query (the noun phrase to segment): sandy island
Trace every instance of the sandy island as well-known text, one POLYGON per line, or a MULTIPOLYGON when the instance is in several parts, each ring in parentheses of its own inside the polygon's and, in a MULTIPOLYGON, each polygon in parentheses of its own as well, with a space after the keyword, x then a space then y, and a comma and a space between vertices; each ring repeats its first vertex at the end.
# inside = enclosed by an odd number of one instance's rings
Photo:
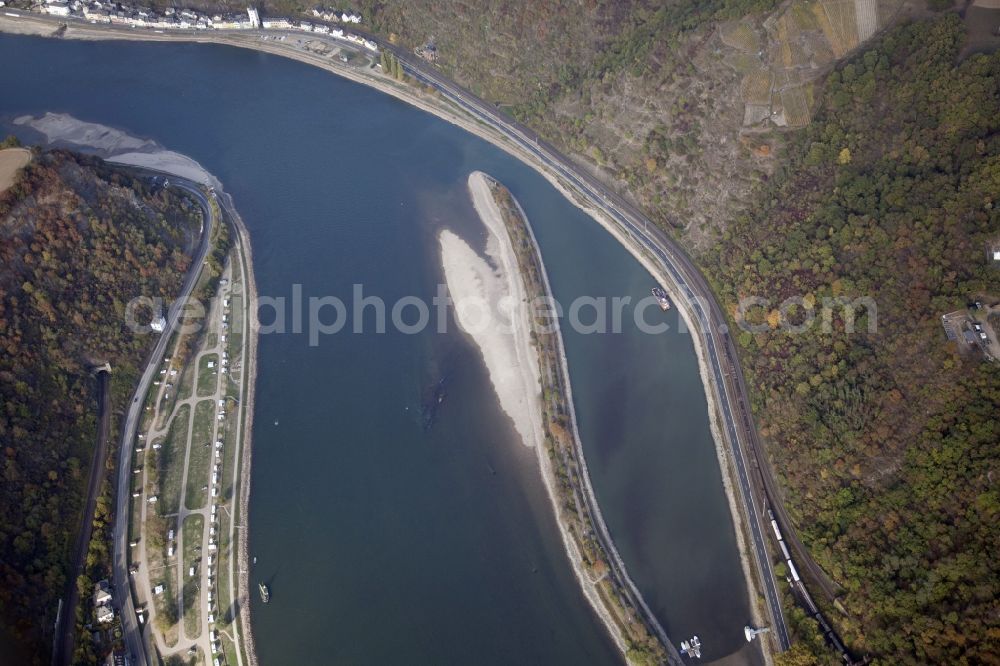
POLYGON ((540 394, 540 371, 535 353, 530 343, 530 328, 525 288, 518 269, 515 254, 484 175, 478 171, 469 176, 468 185, 474 206, 487 230, 486 259, 480 256, 462 239, 448 230, 441 231, 439 238, 445 279, 455 307, 457 323, 474 341, 482 354, 494 389, 503 410, 511 419, 523 443, 531 447, 540 447, 543 440, 540 394))
POLYGON ((480 350, 501 408, 511 419, 523 443, 536 451, 543 483, 553 508, 566 553, 585 596, 623 654, 628 649, 625 639, 598 592, 598 580, 593 580, 587 572, 583 556, 561 517, 554 470, 544 445, 540 372, 537 351, 532 343, 527 293, 512 244, 486 175, 477 171, 469 175, 468 187, 475 209, 487 230, 486 257, 481 257, 462 239, 446 229, 439 236, 445 281, 455 306, 456 320, 480 350))

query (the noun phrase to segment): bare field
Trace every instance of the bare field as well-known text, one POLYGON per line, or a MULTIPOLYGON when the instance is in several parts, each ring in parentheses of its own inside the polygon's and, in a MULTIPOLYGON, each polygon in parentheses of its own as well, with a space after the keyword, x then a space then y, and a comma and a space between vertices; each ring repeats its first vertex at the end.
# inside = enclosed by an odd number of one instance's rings
POLYGON ((0 194, 12 185, 18 170, 27 165, 31 160, 31 152, 23 148, 7 148, 0 151, 0 194))

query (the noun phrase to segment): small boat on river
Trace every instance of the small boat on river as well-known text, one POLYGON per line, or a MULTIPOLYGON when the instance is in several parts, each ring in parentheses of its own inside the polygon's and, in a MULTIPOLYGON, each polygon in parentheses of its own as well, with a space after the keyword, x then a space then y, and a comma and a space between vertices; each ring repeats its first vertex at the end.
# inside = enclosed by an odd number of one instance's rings
POLYGON ((652 295, 656 298, 661 310, 666 311, 671 308, 671 303, 665 291, 661 288, 657 286, 652 288, 651 291, 652 295))

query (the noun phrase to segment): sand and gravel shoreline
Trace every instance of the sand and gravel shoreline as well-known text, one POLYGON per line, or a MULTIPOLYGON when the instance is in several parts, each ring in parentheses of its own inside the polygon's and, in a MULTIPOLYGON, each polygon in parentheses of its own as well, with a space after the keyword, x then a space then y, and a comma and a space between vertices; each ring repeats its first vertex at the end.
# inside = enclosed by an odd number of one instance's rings
POLYGON ((78 119, 65 113, 47 113, 37 117, 28 115, 20 116, 13 120, 13 126, 29 129, 43 138, 47 148, 67 148, 95 155, 110 163, 149 169, 172 175, 222 191, 222 184, 194 159, 165 148, 153 140, 139 138, 111 127, 78 119))

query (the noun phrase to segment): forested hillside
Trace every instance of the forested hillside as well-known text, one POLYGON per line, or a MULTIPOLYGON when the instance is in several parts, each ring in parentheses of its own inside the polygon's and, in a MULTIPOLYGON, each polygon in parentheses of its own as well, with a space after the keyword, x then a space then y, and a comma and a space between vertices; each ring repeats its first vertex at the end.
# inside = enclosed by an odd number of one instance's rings
POLYGON ((742 201, 754 183, 771 169, 769 160, 761 158, 736 138, 743 117, 739 74, 723 57, 718 24, 750 14, 760 19, 779 4, 776 0, 711 0, 662 2, 646 0, 560 0, 526 3, 509 0, 464 3, 460 2, 363 0, 357 4, 376 30, 408 48, 432 42, 438 55, 437 66, 448 75, 532 127, 625 194, 643 205, 653 219, 696 240, 711 232, 733 200, 742 201))
POLYGON ((4 468, 0 491, 0 617, 36 655, 36 663, 47 663, 55 612, 65 584, 70 548, 78 526, 95 439, 95 384, 88 371, 93 363, 110 361, 115 376, 133 376, 154 340, 150 335, 135 335, 125 327, 125 303, 139 295, 170 298, 177 293, 190 260, 187 253, 200 229, 200 207, 174 190, 155 187, 101 161, 65 152, 38 154, 11 188, 0 196, 0 434, 4 468))
MULTIPOLYGON (((842 600, 851 617, 835 616, 855 652, 873 654, 886 664, 1000 663, 1000 433, 1000 370, 977 354, 963 356, 944 336, 940 316, 976 300, 1000 300, 1000 270, 988 263, 985 248, 1000 232, 1000 53, 957 61, 964 39, 963 25, 954 16, 903 26, 828 77, 813 125, 796 137, 788 163, 759 197, 760 209, 732 221, 722 241, 703 263, 725 303, 732 309, 743 296, 766 296, 772 304, 749 312, 753 323, 778 322, 777 306, 787 297, 801 296, 818 311, 825 297, 874 298, 878 321, 859 308, 855 333, 847 333, 838 307, 829 334, 817 323, 802 334, 777 331, 739 335, 759 423, 787 492, 788 506, 817 560, 847 592, 842 600)), ((799 306, 789 313, 796 323, 808 314, 799 306)))

